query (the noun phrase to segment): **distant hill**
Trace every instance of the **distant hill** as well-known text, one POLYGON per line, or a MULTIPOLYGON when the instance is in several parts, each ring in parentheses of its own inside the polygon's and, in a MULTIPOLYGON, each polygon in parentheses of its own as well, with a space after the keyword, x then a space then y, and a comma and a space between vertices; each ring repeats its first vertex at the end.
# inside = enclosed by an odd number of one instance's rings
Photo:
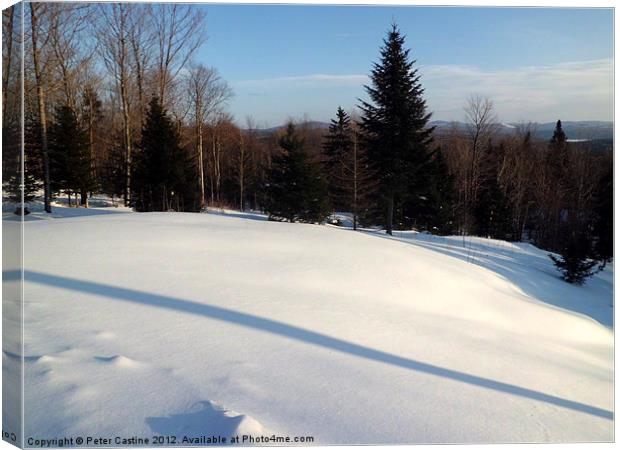
MULTIPOLYGON (((608 140, 613 139, 613 122, 601 121, 562 121, 563 129, 569 140, 608 140)), ((532 123, 535 131, 534 136, 535 138, 547 140, 551 138, 557 122, 547 122, 545 123, 532 123)), ((467 130, 467 124, 460 122, 454 122, 438 120, 436 121, 431 121, 431 125, 436 126, 439 131, 450 129, 455 127, 459 130, 463 131, 467 130)), ((519 123, 502 123, 498 125, 500 132, 508 134, 514 133, 519 123)))
MULTIPOLYGON (((569 140, 613 140, 613 122, 607 121, 562 121, 563 128, 569 140)), ((551 139, 557 122, 546 122, 544 123, 533 123, 535 131, 534 136, 536 138, 546 140, 551 139)), ((431 126, 436 126, 438 131, 451 129, 454 127, 461 131, 467 131, 467 125, 463 122, 455 121, 435 120, 430 122, 431 126)), ((519 124, 517 123, 502 123, 497 125, 501 133, 510 134, 514 133, 519 124)), ((312 129, 327 129, 330 123, 319 121, 308 121, 298 126, 306 126, 312 129)), ((274 127, 266 128, 260 130, 266 133, 272 133, 282 129, 287 125, 280 125, 274 127)))

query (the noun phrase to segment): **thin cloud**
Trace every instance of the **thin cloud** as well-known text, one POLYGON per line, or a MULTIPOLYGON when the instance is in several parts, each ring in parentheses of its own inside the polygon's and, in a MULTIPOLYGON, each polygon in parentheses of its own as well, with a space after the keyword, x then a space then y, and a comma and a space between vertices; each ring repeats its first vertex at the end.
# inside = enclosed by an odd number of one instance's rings
POLYGON ((309 86, 313 85, 322 86, 354 86, 368 83, 368 76, 356 74, 344 75, 322 74, 309 74, 311 75, 293 76, 288 76, 264 79, 252 80, 245 80, 234 82, 232 85, 242 87, 262 87, 266 88, 273 87, 309 86))
POLYGON ((493 99, 497 113, 503 120, 516 121, 521 119, 546 121, 561 117, 573 120, 583 120, 592 119, 611 120, 613 116, 613 59, 600 59, 588 61, 570 62, 541 66, 529 66, 500 70, 485 70, 474 66, 452 65, 439 65, 422 67, 420 71, 423 85, 426 90, 427 104, 433 109, 435 118, 460 119, 463 115, 463 107, 470 94, 474 92, 493 99))
MULTIPOLYGON (((429 110, 433 112, 433 119, 454 120, 463 120, 465 103, 470 95, 474 93, 489 97, 494 103, 497 115, 503 122, 533 121, 546 122, 558 119, 573 120, 613 120, 613 59, 600 59, 595 60, 562 63, 540 66, 528 66, 506 69, 490 70, 468 65, 432 65, 419 68, 429 110)), ((263 116, 276 122, 288 116, 306 112, 318 120, 328 120, 335 105, 354 106, 358 98, 367 96, 362 87, 370 82, 367 74, 350 74, 340 75, 319 73, 299 76, 286 76, 263 79, 243 80, 232 83, 240 101, 234 106, 241 114, 245 108, 253 108, 256 116, 263 116), (264 102, 251 104, 240 99, 249 100, 257 91, 270 99, 268 104, 264 102)))

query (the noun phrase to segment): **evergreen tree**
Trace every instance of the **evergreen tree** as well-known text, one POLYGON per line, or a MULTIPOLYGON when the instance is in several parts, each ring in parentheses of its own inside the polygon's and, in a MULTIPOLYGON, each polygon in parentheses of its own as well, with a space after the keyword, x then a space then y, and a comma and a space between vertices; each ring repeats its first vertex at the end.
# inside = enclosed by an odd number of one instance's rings
POLYGON ((479 236, 488 237, 498 239, 506 239, 511 233, 512 228, 511 209, 509 200, 502 190, 497 178, 493 177, 482 184, 477 201, 474 212, 476 223, 476 231, 479 236))
POLYGON ((102 103, 96 90, 91 86, 87 86, 82 93, 82 99, 81 120, 88 136, 90 158, 91 164, 91 169, 93 177, 99 184, 101 181, 99 175, 96 170, 95 143, 97 134, 99 133, 100 123, 103 118, 102 103))
POLYGON ((382 47, 380 63, 374 63, 371 75, 371 86, 365 86, 371 102, 361 101, 362 118, 361 127, 368 153, 369 163, 377 175, 379 198, 381 202, 381 209, 385 209, 385 227, 388 234, 392 234, 395 209, 395 203, 407 196, 415 202, 419 194, 417 190, 421 184, 414 181, 424 172, 429 159, 428 147, 431 141, 432 127, 427 126, 431 114, 426 112, 426 103, 422 96, 424 91, 421 86, 417 69, 413 69, 414 61, 409 61, 409 50, 404 48, 405 39, 394 23, 382 47))
POLYGON ((304 141, 296 135, 294 125, 289 123, 285 134, 280 138, 279 145, 283 152, 273 158, 271 170, 267 173, 265 208, 272 220, 281 220, 309 222, 322 222, 329 213, 329 205, 327 199, 327 186, 325 181, 321 176, 319 166, 311 161, 304 148, 304 141))
POLYGON ((584 283, 586 279, 594 274, 593 267, 597 264, 596 260, 588 259, 591 252, 590 244, 591 240, 585 233, 576 233, 569 238, 559 253, 560 257, 550 254, 549 256, 553 261, 557 268, 562 272, 563 278, 567 282, 580 285, 584 283))
POLYGON ((418 206, 418 211, 413 211, 409 213, 417 218, 417 222, 418 228, 424 228, 435 234, 446 235, 451 234, 454 230, 456 195, 454 187, 454 177, 449 171, 447 163, 443 155, 442 151, 439 149, 434 152, 428 168, 428 180, 427 189, 422 198, 423 201, 413 203, 418 206))
POLYGON ((40 187, 38 166, 40 162, 38 158, 39 153, 37 135, 38 128, 33 128, 33 121, 30 115, 25 116, 23 156, 21 150, 21 144, 20 128, 18 122, 6 121, 3 125, 3 189, 8 201, 16 205, 15 215, 29 214, 27 204, 34 200, 36 192, 40 187), (22 203, 22 193, 23 195, 23 206, 22 203))
POLYGON ((563 146, 566 142, 566 136, 562 128, 561 120, 556 121, 556 126, 551 140, 550 143, 552 146, 563 146))
POLYGON ((353 145, 351 129, 351 121, 349 115, 340 107, 338 107, 336 119, 332 119, 323 146, 323 151, 325 158, 325 167, 327 175, 328 189, 330 204, 333 211, 344 211, 349 209, 351 205, 346 184, 347 175, 345 166, 351 156, 351 152, 353 145))
POLYGON ((476 200, 473 206, 473 212, 476 234, 480 236, 501 239, 507 239, 512 231, 512 206, 499 179, 501 163, 505 157, 506 149, 503 143, 496 146, 489 142, 487 149, 480 163, 480 183, 476 200))
POLYGON ((112 140, 111 146, 105 153, 105 159, 98 173, 99 182, 103 192, 111 197, 114 202, 114 197, 122 197, 125 191, 126 185, 126 163, 122 132, 118 131, 112 140))
POLYGON ((89 192, 95 189, 95 181, 92 175, 90 154, 87 134, 80 125, 73 109, 67 106, 61 106, 56 109, 54 119, 49 130, 49 140, 50 170, 52 191, 57 192, 62 191, 69 196, 73 193, 81 195, 83 205, 87 206, 87 196, 89 192))
POLYGON ((607 171, 599 182, 596 192, 594 210, 593 233, 595 241, 593 257, 601 262, 600 268, 603 269, 607 263, 613 258, 613 166, 610 165, 607 171))
POLYGON ((138 211, 152 211, 183 210, 191 209, 186 203, 185 195, 191 188, 187 186, 194 183, 195 178, 188 176, 189 159, 186 150, 181 147, 178 129, 161 104, 159 99, 155 97, 150 101, 143 128, 141 139, 133 165, 134 169, 132 176, 132 204, 138 211))
POLYGON ((561 244, 566 225, 563 222, 567 216, 570 208, 569 202, 570 186, 568 172, 569 159, 567 138, 562 128, 561 120, 558 120, 552 137, 548 145, 545 164, 551 186, 553 190, 553 195, 550 200, 549 204, 545 205, 548 227, 548 236, 544 236, 541 243, 545 246, 554 250, 559 249, 561 244))

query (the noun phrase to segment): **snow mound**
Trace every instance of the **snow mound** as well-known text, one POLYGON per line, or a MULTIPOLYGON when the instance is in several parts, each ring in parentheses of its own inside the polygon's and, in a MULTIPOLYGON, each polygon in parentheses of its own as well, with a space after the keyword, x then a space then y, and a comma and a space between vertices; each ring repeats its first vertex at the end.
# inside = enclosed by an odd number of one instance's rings
POLYGON ((225 408, 219 403, 211 401, 200 401, 191 406, 187 411, 162 417, 150 417, 145 420, 153 432, 163 435, 173 435, 179 437, 186 436, 193 439, 186 443, 193 445, 204 445, 195 438, 205 435, 229 437, 236 435, 247 435, 260 436, 268 433, 258 421, 253 418, 225 408))
POLYGON ((117 367, 126 368, 137 368, 140 364, 136 361, 124 356, 120 355, 116 355, 109 357, 95 356, 95 360, 96 360, 104 364, 109 364, 117 367))

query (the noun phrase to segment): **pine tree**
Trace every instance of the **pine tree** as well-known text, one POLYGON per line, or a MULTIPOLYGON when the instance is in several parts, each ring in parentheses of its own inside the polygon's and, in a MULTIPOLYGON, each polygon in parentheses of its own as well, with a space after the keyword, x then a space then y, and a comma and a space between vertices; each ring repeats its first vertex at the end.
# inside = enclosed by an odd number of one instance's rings
POLYGON ((132 175, 133 205, 138 211, 154 211, 181 210, 192 209, 187 207, 186 199, 187 191, 193 189, 187 185, 196 183, 188 176, 188 171, 191 166, 186 150, 182 148, 178 129, 161 104, 159 99, 154 97, 150 102, 142 132, 141 139, 133 166, 134 170, 132 175))
POLYGON ((83 206, 87 206, 87 193, 95 189, 95 181, 92 175, 88 137, 78 121, 74 110, 67 106, 60 106, 55 110, 54 122, 50 125, 49 134, 50 170, 52 191, 57 192, 62 191, 70 197, 72 193, 81 194, 83 206))
POLYGON ((404 48, 405 39, 394 23, 382 47, 380 63, 374 63, 371 75, 371 86, 364 86, 371 102, 361 101, 362 119, 361 124, 370 165, 377 174, 378 186, 382 208, 385 212, 385 227, 388 234, 392 234, 395 208, 395 203, 407 196, 414 201, 419 194, 417 190, 421 183, 415 183, 416 178, 422 174, 429 159, 428 147, 431 141, 433 128, 428 125, 431 114, 426 112, 426 103, 422 96, 424 91, 421 86, 417 69, 413 69, 414 60, 409 61, 409 50, 404 48))
POLYGON ((586 279, 594 274, 593 267, 597 264, 596 260, 588 259, 591 252, 590 244, 591 240, 585 233, 579 233, 571 236, 563 247, 559 253, 560 257, 550 254, 549 256, 553 261, 557 268, 562 272, 563 278, 567 282, 580 285, 584 283, 586 279))
POLYGON ((289 123, 285 134, 280 138, 279 145, 283 152, 273 158, 271 170, 267 174, 265 209, 272 220, 287 220, 291 222, 299 221, 303 222, 320 223, 329 215, 329 205, 327 199, 327 185, 320 172, 319 166, 311 161, 304 147, 304 141, 297 136, 293 124, 289 123))

